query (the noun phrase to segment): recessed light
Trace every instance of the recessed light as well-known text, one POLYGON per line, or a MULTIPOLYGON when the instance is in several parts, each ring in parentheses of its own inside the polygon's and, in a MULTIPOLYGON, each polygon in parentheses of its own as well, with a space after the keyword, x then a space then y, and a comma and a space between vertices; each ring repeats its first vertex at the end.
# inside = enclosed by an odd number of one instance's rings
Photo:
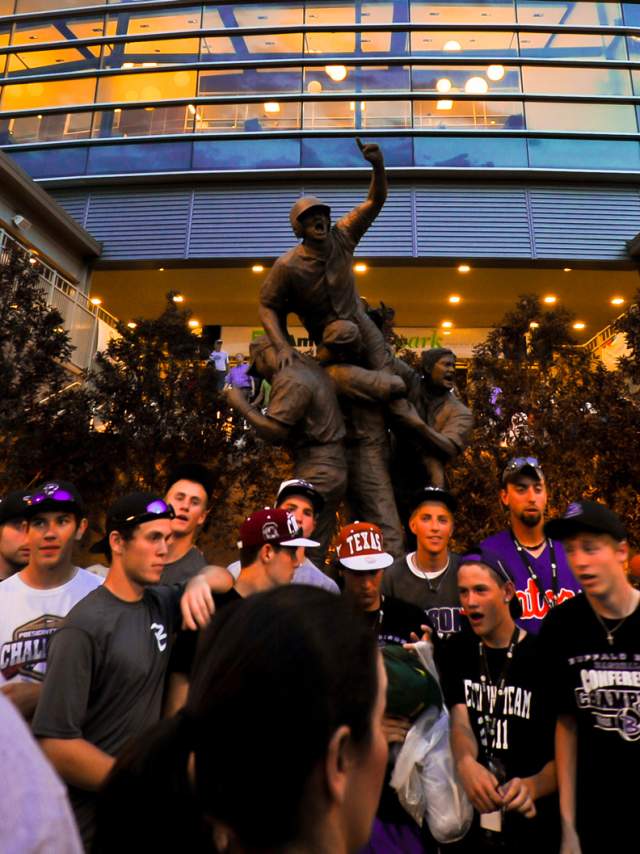
POLYGON ((458 272, 464 274, 469 273, 471 269, 470 265, 466 264, 462 264, 458 266, 458 272))
POLYGON ((450 295, 448 299, 449 303, 454 304, 459 304, 461 301, 461 297, 458 295, 450 295))
POLYGON ((354 271, 360 274, 365 273, 367 272, 368 268, 368 267, 365 263, 359 262, 361 263, 356 263, 354 266, 354 271))
POLYGON ((444 330, 443 333, 443 335, 447 336, 451 335, 451 330, 444 330))
POLYGON ((201 326, 199 321, 195 319, 192 319, 188 321, 188 323, 189 327, 193 328, 197 328, 201 326))
POLYGON ((252 266, 252 271, 255 273, 260 273, 264 272, 264 266, 260 264, 257 264, 252 266))
POLYGON ((612 305, 616 305, 616 306, 624 304, 625 300, 624 298, 620 297, 612 297, 610 301, 612 305))
POLYGON ((280 104, 277 102, 267 102, 263 104, 265 113, 275 114, 280 112, 280 104))
POLYGON ((453 101, 449 99, 441 99, 436 102, 436 109, 442 111, 448 111, 453 109, 453 101))
POLYGON ((441 325, 444 329, 449 329, 453 327, 453 323, 450 321, 443 321, 441 325))
POLYGON ((440 78, 436 84, 436 90, 441 94, 446 94, 451 90, 452 86, 451 80, 447 78, 440 78))
POLYGON ((543 302, 550 305, 555 304, 557 301, 557 297, 554 295, 548 295, 543 298, 543 302))
POLYGON ((130 322, 126 324, 128 328, 133 330, 133 329, 137 328, 137 324, 134 322, 130 322))
POLYGON ((584 330, 586 327, 586 323, 580 321, 573 323, 573 329, 578 330, 584 330))
POLYGON ((159 268, 158 269, 159 272, 164 272, 165 270, 165 268, 163 267, 159 268))
POLYGON ((456 40, 448 40, 444 45, 444 51, 461 51, 461 44, 456 40))
POLYGON ((564 270, 565 274, 567 272, 571 272, 572 270, 573 269, 569 267, 565 267, 564 270))
POLYGON ((532 321, 531 323, 530 321, 529 328, 531 329, 535 329, 539 328, 539 323, 534 321, 532 321))
POLYGON ((341 82, 345 80, 347 76, 347 68, 343 65, 326 65, 325 70, 326 74, 335 82, 341 82))
POLYGON ((102 300, 97 297, 95 297, 90 299, 91 304, 95 306, 98 306, 102 304, 102 300))
POLYGON ((183 295, 181 294, 174 294, 172 298, 172 300, 176 303, 183 303, 185 299, 183 295))

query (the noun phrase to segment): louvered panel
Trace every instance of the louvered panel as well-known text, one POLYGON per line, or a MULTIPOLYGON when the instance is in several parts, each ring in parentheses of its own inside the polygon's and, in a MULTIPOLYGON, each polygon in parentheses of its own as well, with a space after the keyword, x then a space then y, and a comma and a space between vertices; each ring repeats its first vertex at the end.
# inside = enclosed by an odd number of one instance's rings
POLYGON ((640 230, 640 193, 636 188, 560 187, 543 187, 529 190, 529 196, 536 258, 572 258, 590 260, 623 260, 627 258, 626 242, 640 230))
POLYGON ((416 232, 418 257, 454 257, 525 258, 531 256, 531 245, 525 192, 523 188, 492 186, 483 187, 471 186, 435 186, 416 188, 416 232))
POLYGON ((267 257, 279 255, 296 243, 289 222, 289 212, 294 200, 299 194, 294 187, 290 189, 270 186, 261 186, 236 189, 226 186, 195 191, 189 242, 188 258, 201 258, 267 257))
POLYGON ((49 193, 67 213, 75 219, 77 223, 83 227, 86 225, 86 219, 89 203, 89 193, 86 191, 67 191, 52 189, 49 193))
POLYGON ((168 188, 160 191, 142 187, 138 189, 99 191, 92 192, 86 223, 87 230, 97 239, 103 242, 103 260, 184 258, 191 199, 191 190, 184 188, 168 188))

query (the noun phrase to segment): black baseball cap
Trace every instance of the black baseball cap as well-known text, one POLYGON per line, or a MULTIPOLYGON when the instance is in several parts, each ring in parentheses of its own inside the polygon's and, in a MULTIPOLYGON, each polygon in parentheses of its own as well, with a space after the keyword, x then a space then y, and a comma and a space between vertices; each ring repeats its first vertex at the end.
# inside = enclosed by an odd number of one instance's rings
POLYGON ((521 474, 525 474, 536 477, 539 481, 544 482, 544 475, 538 459, 532 456, 527 457, 513 457, 507 464, 502 475, 502 485, 512 482, 521 474))
POLYGON ((617 514, 602 503, 589 500, 583 500, 569 504, 562 517, 550 520, 544 525, 544 531, 547 536, 562 541, 579 533, 585 531, 610 535, 614 539, 618 541, 624 541, 627 537, 626 529, 617 514))
POLYGON ((325 501, 323 497, 311 483, 303 479, 291 479, 281 482, 276 498, 275 505, 278 508, 290 495, 299 495, 305 497, 311 502, 315 515, 319 514, 324 507, 325 501))
MULTIPOLYGON (((512 578, 501 558, 495 553, 481 546, 476 546, 462 556, 459 563, 458 570, 463 566, 469 564, 481 564, 488 567, 492 570, 505 582, 513 582, 512 578)), ((522 607, 518 596, 515 594, 509 603, 510 616, 515 620, 522 616, 522 607)))
POLYGON ((69 511, 82 518, 86 517, 86 508, 83 500, 77 488, 70 482, 59 480, 52 480, 40 484, 22 497, 26 509, 25 516, 28 519, 40 513, 60 511, 69 511))
POLYGON ((172 519, 176 517, 172 506, 166 503, 163 498, 153 493, 136 492, 127 495, 115 501, 107 513, 105 536, 91 546, 90 553, 107 553, 109 536, 112 531, 118 531, 122 529, 130 529, 149 521, 156 519, 172 519))
POLYGON ((453 515, 457 509, 457 499, 448 491, 439 487, 427 486, 415 493, 412 497, 410 508, 410 517, 425 503, 439 503, 444 504, 453 515))
POLYGON ((214 477, 211 471, 205 466, 199 463, 192 463, 186 462, 176 466, 170 473, 167 482, 166 490, 169 490, 173 484, 180 480, 187 480, 201 485, 205 491, 208 500, 210 500, 214 489, 214 477))
POLYGON ((29 493, 21 490, 17 490, 9 493, 0 499, 0 526, 15 519, 26 519, 27 515, 25 498, 29 493))

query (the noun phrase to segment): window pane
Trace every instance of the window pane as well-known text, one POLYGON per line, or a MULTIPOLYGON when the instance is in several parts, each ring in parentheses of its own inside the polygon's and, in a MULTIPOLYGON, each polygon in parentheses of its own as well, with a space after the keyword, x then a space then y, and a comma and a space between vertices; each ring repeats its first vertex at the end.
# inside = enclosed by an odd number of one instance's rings
POLYGON ((411 105, 409 101, 366 101, 350 101, 328 102, 308 102, 304 104, 304 128, 309 129, 319 129, 352 128, 356 129, 377 128, 405 128, 411 126, 411 105))
POLYGON ((518 52, 517 34, 510 32, 470 32, 456 31, 440 32, 418 31, 411 34, 411 51, 413 55, 483 56, 494 56, 498 57, 516 56, 518 52))
POLYGON ((12 158, 33 178, 55 177, 77 175, 82 175, 86 172, 87 147, 69 147, 60 149, 51 148, 29 151, 23 151, 17 150, 12 153, 12 158))
MULTIPOLYGON (((6 27, 0 26, 0 47, 8 46, 9 42, 9 28, 7 25, 6 27)), ((4 75, 5 68, 6 62, 6 54, 0 54, 0 75, 4 75)))
POLYGON ((185 133, 193 132, 196 113, 185 106, 173 107, 137 108, 127 108, 96 112, 93 127, 93 137, 122 137, 185 133))
POLYGON ((410 75, 408 66, 355 66, 334 65, 305 68, 304 77, 304 90, 312 94, 343 92, 352 93, 389 90, 401 92, 409 90, 410 86, 410 75))
POLYGON ((414 101, 414 126, 418 128, 427 128, 442 129, 446 128, 475 129, 484 129, 489 128, 510 130, 523 128, 522 104, 518 102, 478 101, 456 101, 444 98, 437 101, 414 101))
POLYGON ((68 9, 80 7, 89 7, 93 6, 104 5, 105 0, 17 0, 16 5, 16 13, 22 13, 42 11, 51 11, 68 9))
POLYGON ((76 113, 19 117, 8 120, 8 138, 4 142, 21 143, 35 141, 51 141, 86 138, 90 136, 92 113, 87 112, 83 113, 76 113))
POLYGON ((468 0, 453 0, 453 2, 418 2, 414 0, 411 4, 411 22, 428 24, 441 23, 451 23, 458 24, 475 22, 488 24, 495 23, 506 24, 516 21, 513 0, 477 0, 473 3, 469 3, 468 0))
POLYGON ((640 148, 638 143, 634 141, 558 139, 529 139, 528 144, 531 168, 592 169, 601 173, 604 162, 609 170, 631 170, 636 171, 640 169, 640 148))
MULTIPOLYGON (((626 40, 627 44, 629 58, 637 62, 640 58, 640 36, 628 36, 626 40)), ((637 24, 640 26, 640 23, 637 24)), ((640 16, 640 10, 639 13, 640 16)))
POLYGON ((544 102, 546 103, 529 103, 525 104, 527 125, 530 130, 625 133, 637 133, 637 126, 634 105, 604 104, 570 104, 544 102))
POLYGON ((549 68, 533 66, 526 66, 522 68, 524 86, 527 93, 546 93, 590 95, 605 95, 624 96, 631 95, 631 85, 629 72, 625 69, 587 68, 563 68, 559 67, 549 68))
POLYGON ((369 54, 389 54, 395 56, 407 55, 409 51, 409 40, 408 33, 402 32, 354 32, 321 33, 306 33, 305 38, 305 52, 306 56, 321 55, 339 56, 344 55, 365 56, 369 54))
MULTIPOLYGON (((12 44, 29 44, 33 43, 66 42, 73 43, 74 39, 85 39, 102 36, 105 34, 103 17, 88 17, 76 19, 69 18, 16 23, 12 39, 12 44)), ((99 56, 99 48, 91 47, 92 52, 99 56)))
MULTIPOLYGON (((362 156, 353 137, 331 137, 330 139, 322 138, 302 139, 302 166, 307 167, 314 167, 318 168, 337 167, 346 168, 351 167, 362 168, 363 164, 362 156)), ((366 143, 375 142, 381 145, 384 149, 385 162, 387 166, 411 166, 413 161, 413 139, 405 137, 388 137, 380 138, 373 136, 368 136, 362 141, 366 143)))
POLYGON ((257 104, 227 104, 201 105, 197 107, 195 130, 199 132, 232 132, 243 131, 252 132, 269 131, 300 128, 300 116, 301 106, 298 102, 288 103, 282 103, 274 101, 257 104))
POLYGON ((201 6, 193 6, 174 9, 140 11, 113 12, 108 15, 107 35, 150 35, 154 33, 179 32, 199 29, 201 25, 201 6))
POLYGON ((111 68, 155 67, 161 65, 176 65, 197 62, 199 58, 200 41, 196 38, 188 39, 165 40, 125 43, 117 43, 109 45, 105 45, 103 67, 111 68))
POLYGON ((223 171, 257 169, 296 168, 300 166, 300 141, 296 139, 249 139, 247 140, 206 140, 195 142, 193 148, 193 169, 223 171))
POLYGON ((87 104, 93 102, 96 83, 95 78, 80 78, 82 79, 50 82, 17 83, 3 87, 0 103, 1 110, 11 111, 23 109, 33 109, 69 105, 87 104))
POLYGON ((629 3, 622 3, 623 7, 624 21, 626 25, 640 27, 640 6, 636 3, 627 2, 629 3))
POLYGON ((78 71, 95 70, 99 67, 100 48, 95 46, 90 46, 79 48, 60 48, 53 50, 22 52, 9 55, 8 76, 21 76, 35 74, 55 74, 78 71))
POLYGON ((7 16, 13 14, 15 4, 14 0, 0 0, 0 16, 7 16))
POLYGON ((90 149, 87 170, 89 174, 143 173, 166 171, 186 171, 190 169, 191 161, 191 146, 189 142, 174 142, 156 143, 147 142, 139 144, 123 143, 111 145, 96 146, 90 149))
POLYGON ((524 139, 509 139, 454 137, 416 137, 414 140, 415 166, 459 168, 501 168, 524 167, 528 166, 526 143, 524 139))
MULTIPOLYGON (((263 3, 255 5, 251 4, 238 4, 206 6, 203 17, 203 29, 227 29, 231 31, 240 27, 267 27, 274 26, 291 27, 300 26, 303 22, 302 4, 263 3)), ((261 56, 288 56, 299 57, 302 53, 302 35, 298 33, 286 34, 271 33, 262 35, 223 37, 205 37, 202 41, 202 58, 213 60, 219 55, 231 55, 241 58, 257 58, 261 56)))
POLYGON ((97 100, 101 102, 114 103, 144 101, 160 101, 166 99, 186 98, 194 96, 196 85, 196 71, 181 71, 116 75, 101 78, 98 83, 98 89, 97 100))
POLYGON ((302 68, 250 68, 248 69, 231 69, 202 71, 199 75, 198 95, 203 96, 224 95, 242 93, 246 94, 257 93, 273 94, 282 93, 300 93, 301 89, 302 68))
POLYGON ((626 49, 624 37, 602 34, 536 33, 528 32, 520 34, 520 52, 523 57, 539 57, 561 59, 609 59, 622 60, 626 59, 626 49))
POLYGON ((569 27, 588 26, 617 26, 622 25, 622 16, 619 2, 575 2, 552 0, 536 0, 518 0, 518 21, 525 24, 550 25, 560 25, 569 27))
POLYGON ((393 2, 386 0, 358 3, 348 2, 333 2, 329 1, 321 4, 310 2, 306 3, 306 16, 305 20, 307 24, 337 24, 346 25, 359 23, 366 24, 402 23, 408 21, 408 3, 404 0, 393 2))
POLYGON ((500 64, 473 66, 447 66, 443 65, 431 66, 412 66, 412 73, 413 90, 437 93, 444 95, 457 92, 464 93, 493 92, 511 92, 516 93, 521 91, 519 67, 506 67, 500 64))

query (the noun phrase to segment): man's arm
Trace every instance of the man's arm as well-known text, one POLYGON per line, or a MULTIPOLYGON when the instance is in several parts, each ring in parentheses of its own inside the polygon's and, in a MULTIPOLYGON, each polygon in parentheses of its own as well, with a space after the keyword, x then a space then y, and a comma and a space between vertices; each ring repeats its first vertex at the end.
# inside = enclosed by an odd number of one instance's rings
POLYGON ((492 812, 502 807, 502 798, 498 789, 498 780, 491 772, 477 761, 478 753, 478 745, 470 723, 468 711, 464 704, 456 704, 451 709, 451 743, 452 751, 460 779, 467 795, 477 811, 481 813, 492 812))
POLYGON ((226 568, 211 565, 205 568, 188 582, 181 598, 180 605, 185 627, 193 631, 204 627, 208 624, 215 609, 213 594, 222 594, 228 592, 234 585, 234 578, 226 568))
POLYGON ((41 738, 40 744, 45 754, 66 783, 88 791, 95 791, 99 789, 110 772, 116 760, 92 744, 81 738, 73 739, 41 738))
POLYGON ((528 818, 536 816, 535 800, 556 791, 557 787, 555 760, 550 760, 537 774, 524 778, 513 778, 501 787, 504 808, 508 811, 516 811, 528 818))
POLYGON ((581 848, 576 829, 576 778, 577 756, 577 730, 575 716, 563 714, 559 716, 556 726, 555 744, 562 834, 561 854, 580 854, 581 848))
POLYGON ((289 428, 267 415, 263 415, 256 407, 249 403, 239 389, 230 388, 225 391, 227 401, 231 407, 240 413, 254 428, 261 437, 272 442, 283 442, 289 437, 289 428))
POLYGON ((337 225, 346 230, 355 244, 359 242, 378 215, 386 200, 388 193, 388 185, 384 163, 383 153, 377 144, 363 144, 359 138, 356 141, 365 160, 372 164, 373 170, 367 199, 340 220, 337 225))
POLYGON ((17 708, 25 720, 30 721, 35 711, 41 691, 42 683, 10 681, 1 686, 0 689, 8 699, 10 699, 17 708))

